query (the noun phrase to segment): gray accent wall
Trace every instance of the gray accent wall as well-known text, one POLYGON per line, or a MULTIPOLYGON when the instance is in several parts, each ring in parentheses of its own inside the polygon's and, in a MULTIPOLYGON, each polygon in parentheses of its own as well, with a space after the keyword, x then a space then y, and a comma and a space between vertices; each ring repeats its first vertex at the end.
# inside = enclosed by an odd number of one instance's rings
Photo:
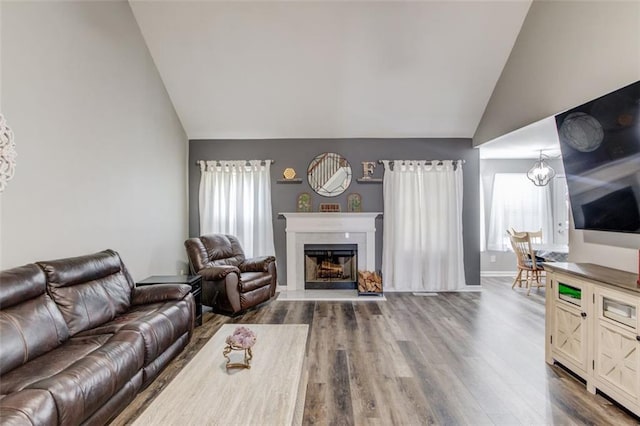
MULTIPOLYGON (((384 159, 413 159, 464 160, 463 229, 465 274, 467 285, 480 285, 479 214, 479 151, 473 149, 471 139, 377 139, 363 138, 359 139, 278 139, 256 140, 191 140, 189 144, 189 233, 191 237, 199 235, 199 221, 198 192, 200 177, 200 169, 196 162, 202 160, 272 159, 271 182, 274 235, 280 285, 286 285, 286 220, 277 213, 296 211, 297 196, 302 192, 311 193, 313 202, 313 210, 317 211, 320 203, 333 202, 341 204, 342 210, 346 212, 346 196, 351 193, 359 193, 362 197, 362 210, 368 212, 383 212, 382 184, 359 183, 355 180, 362 176, 362 162, 384 159), (342 195, 331 198, 316 195, 306 182, 306 170, 313 157, 324 152, 336 152, 345 157, 351 164, 353 175, 352 183, 342 195), (277 183, 286 167, 293 167, 303 180, 301 184, 277 183)), ((382 247, 382 217, 376 221, 376 269, 381 269, 382 247)), ((379 163, 375 169, 374 177, 383 177, 383 167, 379 163)))

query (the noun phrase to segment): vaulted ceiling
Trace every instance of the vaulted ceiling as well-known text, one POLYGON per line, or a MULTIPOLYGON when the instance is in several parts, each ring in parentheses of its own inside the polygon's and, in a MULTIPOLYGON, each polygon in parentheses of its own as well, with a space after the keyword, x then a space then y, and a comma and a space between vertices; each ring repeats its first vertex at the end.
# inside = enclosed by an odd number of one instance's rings
POLYGON ((398 137, 472 137, 517 37, 531 1, 440 1, 404 2, 335 1, 331 2, 157 1, 130 0, 132 10, 179 117, 190 139, 229 138, 398 137))

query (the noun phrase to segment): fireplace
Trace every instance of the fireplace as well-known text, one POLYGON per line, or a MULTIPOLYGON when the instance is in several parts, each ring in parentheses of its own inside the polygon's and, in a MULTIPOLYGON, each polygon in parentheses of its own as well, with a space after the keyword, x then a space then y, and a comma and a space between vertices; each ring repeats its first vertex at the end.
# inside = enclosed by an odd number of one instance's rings
POLYGON ((287 238, 286 257, 286 286, 288 291, 305 291, 305 269, 304 246, 312 244, 353 244, 357 246, 357 267, 363 270, 376 271, 376 252, 375 247, 376 233, 375 220, 383 214, 377 212, 331 213, 309 212, 286 212, 280 214, 286 218, 286 234, 287 238))
POLYGON ((358 248, 357 244, 304 244, 304 265, 305 289, 353 289, 357 288, 357 252, 358 248))

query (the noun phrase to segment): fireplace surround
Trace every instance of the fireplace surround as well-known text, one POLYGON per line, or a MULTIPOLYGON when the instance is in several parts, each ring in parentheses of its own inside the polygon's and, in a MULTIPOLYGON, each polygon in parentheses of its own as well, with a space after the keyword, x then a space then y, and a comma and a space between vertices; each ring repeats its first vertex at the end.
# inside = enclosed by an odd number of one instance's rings
POLYGON ((304 271, 305 267, 304 246, 312 244, 352 244, 357 246, 358 270, 376 270, 375 259, 375 219, 383 214, 379 212, 327 213, 288 213, 279 213, 286 218, 286 263, 287 291, 305 290, 305 282, 304 271))

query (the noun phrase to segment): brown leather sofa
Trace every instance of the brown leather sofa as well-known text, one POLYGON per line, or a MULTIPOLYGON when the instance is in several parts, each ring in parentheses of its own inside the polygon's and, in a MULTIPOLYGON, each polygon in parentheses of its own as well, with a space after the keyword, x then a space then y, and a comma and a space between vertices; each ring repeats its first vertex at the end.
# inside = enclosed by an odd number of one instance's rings
POLYGON ((237 238, 231 235, 217 234, 212 234, 188 239, 185 243, 192 273, 202 275, 202 296, 203 304, 212 307, 215 311, 230 314, 236 314, 266 301, 275 296, 277 277, 275 257, 267 256, 246 259, 242 248, 237 238))
POLYGON ((0 423, 10 425, 56 425, 105 424, 115 417, 188 343, 194 326, 194 302, 188 285, 156 285, 137 288, 118 254, 111 249, 91 255, 31 264, 0 272, 0 423))

